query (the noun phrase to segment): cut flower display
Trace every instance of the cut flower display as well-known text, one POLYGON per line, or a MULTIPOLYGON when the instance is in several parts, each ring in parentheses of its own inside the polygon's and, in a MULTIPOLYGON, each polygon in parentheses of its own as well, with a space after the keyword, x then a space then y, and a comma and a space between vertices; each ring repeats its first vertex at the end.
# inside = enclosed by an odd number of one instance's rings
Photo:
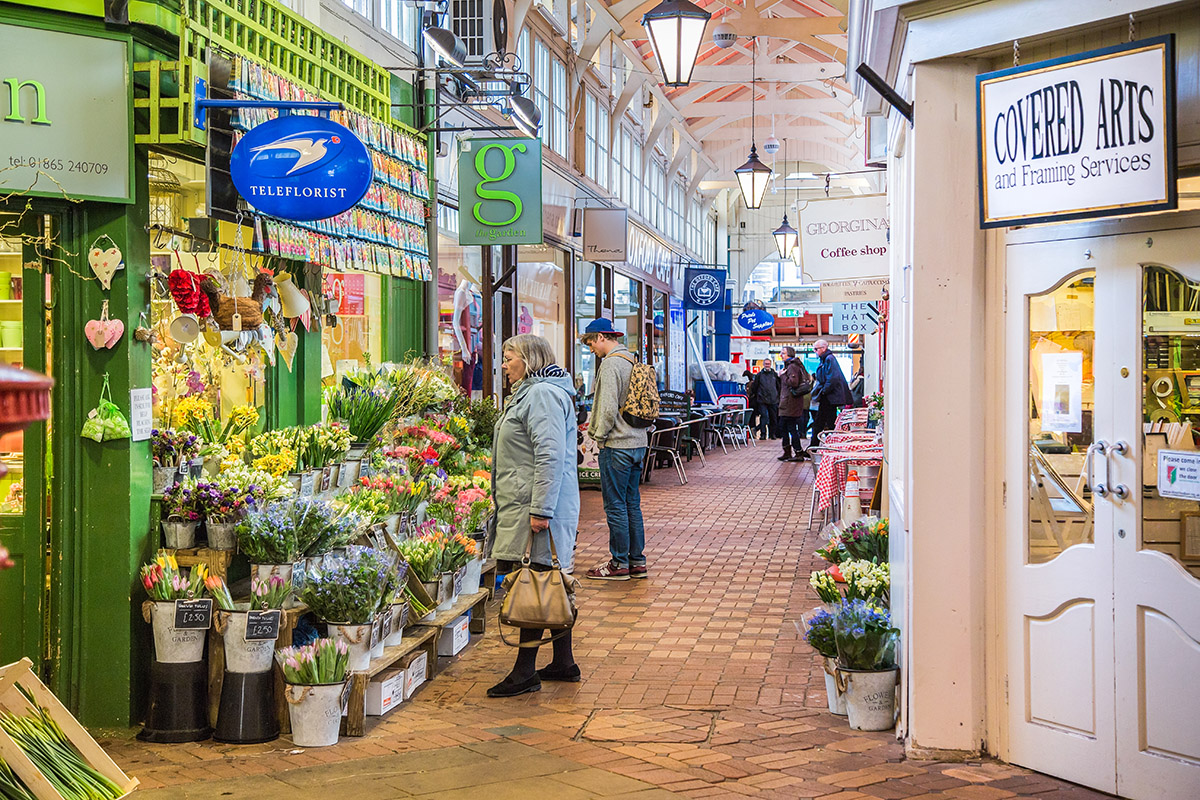
POLYGON ((286 683, 297 685, 314 685, 342 683, 345 679, 349 663, 349 653, 348 646, 344 641, 329 639, 319 639, 308 645, 282 648, 276 652, 276 658, 282 669, 286 683))
POLYGON ((843 601, 834 614, 833 621, 839 668, 856 670, 886 670, 896 666, 896 648, 900 631, 892 626, 889 611, 857 599, 843 601))

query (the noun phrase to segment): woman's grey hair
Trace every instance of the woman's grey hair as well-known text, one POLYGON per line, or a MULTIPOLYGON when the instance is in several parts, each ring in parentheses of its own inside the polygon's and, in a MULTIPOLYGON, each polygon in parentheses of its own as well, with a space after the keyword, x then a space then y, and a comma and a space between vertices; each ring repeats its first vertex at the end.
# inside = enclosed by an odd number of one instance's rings
POLYGON ((543 337, 533 334, 521 334, 510 338, 503 343, 501 350, 515 353, 524 362, 527 372, 536 372, 555 363, 555 354, 549 342, 543 337))

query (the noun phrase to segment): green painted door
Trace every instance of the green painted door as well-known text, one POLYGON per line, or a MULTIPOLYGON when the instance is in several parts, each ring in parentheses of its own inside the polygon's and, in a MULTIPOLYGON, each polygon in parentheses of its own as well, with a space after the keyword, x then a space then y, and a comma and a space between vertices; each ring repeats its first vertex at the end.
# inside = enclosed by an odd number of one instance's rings
MULTIPOLYGON (((22 432, 0 434, 0 460, 8 470, 0 480, 0 542, 8 549, 15 566, 0 573, 0 665, 28 656, 39 671, 42 665, 46 611, 47 572, 46 481, 50 465, 46 457, 47 425, 39 423, 22 432)), ((46 328, 42 273, 35 269, 23 269, 23 264, 40 264, 40 255, 29 242, 37 235, 44 218, 27 212, 20 220, 18 229, 11 227, 5 232, 13 235, 0 237, 0 362, 40 372, 46 371, 46 328)))

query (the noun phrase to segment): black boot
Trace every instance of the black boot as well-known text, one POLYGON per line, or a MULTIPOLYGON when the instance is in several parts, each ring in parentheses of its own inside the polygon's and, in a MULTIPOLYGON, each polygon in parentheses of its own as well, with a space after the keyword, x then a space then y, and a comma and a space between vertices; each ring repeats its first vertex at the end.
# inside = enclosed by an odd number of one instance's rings
POLYGON ((784 447, 783 451, 783 455, 776 460, 787 462, 792 460, 792 452, 790 447, 784 447))

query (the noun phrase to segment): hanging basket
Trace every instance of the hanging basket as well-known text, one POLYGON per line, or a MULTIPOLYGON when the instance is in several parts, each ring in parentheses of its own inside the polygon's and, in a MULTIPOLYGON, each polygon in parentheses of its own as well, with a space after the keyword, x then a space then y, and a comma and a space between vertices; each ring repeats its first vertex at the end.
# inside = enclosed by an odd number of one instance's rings
POLYGON ((249 298, 240 297, 236 298, 224 295, 218 295, 216 306, 213 310, 213 316, 221 330, 229 331, 233 330, 233 316, 236 313, 241 315, 241 330, 252 330, 258 328, 262 323, 262 309, 261 304, 249 298))

